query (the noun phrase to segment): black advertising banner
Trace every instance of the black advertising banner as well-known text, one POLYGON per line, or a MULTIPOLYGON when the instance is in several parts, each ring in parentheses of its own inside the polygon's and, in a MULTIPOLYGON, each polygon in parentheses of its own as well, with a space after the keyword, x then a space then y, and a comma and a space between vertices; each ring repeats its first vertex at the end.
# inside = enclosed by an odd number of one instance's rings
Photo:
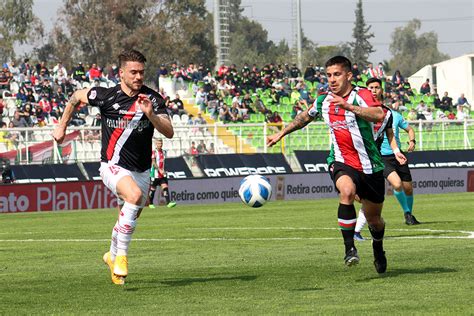
POLYGON ((172 158, 166 158, 165 163, 165 168, 168 173, 168 178, 171 179, 180 179, 193 178, 193 175, 191 171, 183 158, 184 157, 174 157, 172 158))
POLYGON ((241 176, 252 174, 260 174, 264 175, 275 174, 280 174, 293 173, 288 163, 282 154, 263 154, 228 154, 206 155, 197 156, 197 162, 205 177, 218 177, 241 176))
MULTIPOLYGON (((467 168, 474 167, 474 150, 451 150, 449 151, 417 151, 410 153, 405 153, 407 157, 410 169, 425 168, 467 168)), ((328 169, 326 161, 329 152, 325 151, 295 151, 295 155, 301 166, 303 172, 308 173, 325 173, 328 169)))
POLYGON ((329 151, 307 151, 295 150, 294 152, 297 159, 302 169, 302 172, 309 173, 328 173, 328 168, 326 160, 329 154, 329 151))
POLYGON ((50 182, 61 181, 82 181, 86 179, 77 164, 45 164, 43 165, 12 165, 11 168, 13 170, 15 178, 18 180, 23 180, 46 181, 50 182))
POLYGON ((410 168, 453 168, 451 167, 459 168, 474 167, 474 150, 450 150, 448 151, 417 151, 410 153, 406 153, 408 160, 410 168))
MULTIPOLYGON (((176 157, 172 158, 166 158, 165 163, 165 169, 168 173, 168 179, 184 179, 193 177, 192 173, 183 158, 184 157, 176 157)), ((101 180, 99 172, 100 162, 88 162, 83 164, 84 168, 88 174, 90 179, 101 180)))

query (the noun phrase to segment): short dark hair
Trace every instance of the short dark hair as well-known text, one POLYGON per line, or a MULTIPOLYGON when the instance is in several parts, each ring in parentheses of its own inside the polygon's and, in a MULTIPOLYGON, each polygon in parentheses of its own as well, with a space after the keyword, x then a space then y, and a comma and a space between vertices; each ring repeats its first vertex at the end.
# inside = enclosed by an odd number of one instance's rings
POLYGON ((325 67, 327 68, 334 65, 340 65, 344 68, 349 72, 353 69, 352 68, 351 61, 347 58, 343 56, 335 56, 331 58, 326 62, 325 67))
POLYGON ((382 86, 382 83, 380 79, 376 78, 372 77, 374 78, 369 78, 366 82, 366 84, 367 86, 372 83, 376 82, 379 83, 380 86, 382 86))
POLYGON ((129 61, 136 62, 145 63, 146 59, 144 55, 140 52, 136 50, 131 49, 129 50, 125 50, 120 53, 118 57, 119 63, 119 67, 123 67, 125 63, 129 61))

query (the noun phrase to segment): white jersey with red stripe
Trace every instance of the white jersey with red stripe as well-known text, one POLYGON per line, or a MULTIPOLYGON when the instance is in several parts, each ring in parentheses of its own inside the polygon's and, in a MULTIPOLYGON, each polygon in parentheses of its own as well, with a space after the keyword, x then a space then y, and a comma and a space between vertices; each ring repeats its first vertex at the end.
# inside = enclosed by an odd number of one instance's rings
POLYGON ((156 165, 154 177, 157 178, 163 178, 166 176, 164 171, 165 165, 165 161, 166 155, 164 150, 153 149, 152 154, 152 160, 154 160, 156 165))
MULTIPOLYGON (((88 101, 90 105, 99 107, 102 119, 102 140, 101 161, 111 164, 118 165, 128 170, 142 172, 148 170, 151 164, 152 139, 154 131, 154 126, 143 112, 137 102, 138 96, 131 97, 123 92, 120 85, 111 88, 95 87, 88 92, 88 101)), ((139 93, 147 95, 152 102, 155 114, 167 114, 166 108, 163 98, 155 91, 143 85, 139 93)))
MULTIPOLYGON (((315 117, 319 112, 330 129, 331 143, 332 141, 331 150, 328 160, 329 165, 336 161, 346 164, 366 174, 371 174, 383 170, 384 166, 380 153, 377 148, 374 138, 374 124, 363 119, 333 103, 331 94, 325 94, 319 96, 308 111, 309 116, 315 117)), ((356 87, 343 99, 353 105, 363 107, 374 107, 382 105, 374 98, 369 90, 356 87)))

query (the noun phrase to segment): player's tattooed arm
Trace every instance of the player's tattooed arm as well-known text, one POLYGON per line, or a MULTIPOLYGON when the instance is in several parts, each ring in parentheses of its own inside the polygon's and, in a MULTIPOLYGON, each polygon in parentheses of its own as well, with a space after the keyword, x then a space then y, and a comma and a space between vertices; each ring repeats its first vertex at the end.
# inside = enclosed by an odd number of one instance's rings
POLYGON ((364 108, 359 106, 349 105, 351 106, 347 109, 352 112, 359 117, 367 121, 372 122, 379 122, 383 120, 384 116, 384 113, 381 107, 370 107, 364 108))
POLYGON ((295 118, 283 131, 284 131, 284 135, 288 134, 296 130, 298 130, 304 127, 310 123, 314 118, 308 114, 307 110, 298 114, 295 118))
POLYGON ((296 130, 300 129, 304 127, 311 122, 314 118, 308 114, 308 110, 302 112, 296 116, 294 120, 280 132, 270 136, 267 139, 267 145, 271 147, 281 140, 284 136, 296 130))
POLYGON ((63 114, 58 125, 53 132, 52 136, 58 143, 62 143, 64 139, 65 134, 67 126, 70 121, 77 106, 83 103, 88 103, 87 94, 90 89, 79 90, 75 91, 65 106, 63 114))
POLYGON ((365 107, 355 106, 349 103, 343 98, 335 94, 331 94, 332 100, 330 101, 334 104, 354 113, 354 114, 363 119, 370 122, 381 122, 384 118, 384 113, 381 107, 365 107))

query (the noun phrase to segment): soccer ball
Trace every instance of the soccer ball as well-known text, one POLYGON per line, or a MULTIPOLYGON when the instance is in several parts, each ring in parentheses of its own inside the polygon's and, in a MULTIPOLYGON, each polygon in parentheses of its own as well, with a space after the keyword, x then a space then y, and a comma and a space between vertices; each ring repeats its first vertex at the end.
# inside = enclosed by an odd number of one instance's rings
POLYGON ((239 195, 243 203, 251 207, 260 207, 266 203, 270 199, 272 192, 272 188, 268 178, 264 177, 260 175, 250 175, 241 180, 239 191, 239 195))

